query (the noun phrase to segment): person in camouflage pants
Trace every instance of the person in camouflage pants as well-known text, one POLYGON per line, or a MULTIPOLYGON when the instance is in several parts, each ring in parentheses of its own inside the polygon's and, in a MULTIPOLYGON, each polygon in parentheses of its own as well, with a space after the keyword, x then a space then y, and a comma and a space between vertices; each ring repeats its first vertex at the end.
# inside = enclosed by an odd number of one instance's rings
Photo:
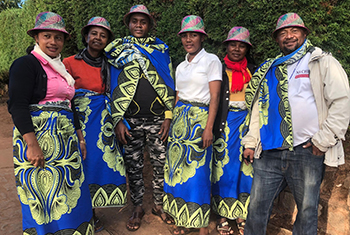
POLYGON ((163 211, 163 189, 164 173, 163 169, 165 162, 166 142, 172 117, 172 113, 175 97, 175 88, 171 61, 168 46, 158 38, 148 35, 149 31, 155 24, 154 20, 145 6, 137 5, 131 8, 129 13, 124 16, 124 22, 129 28, 131 35, 123 38, 119 38, 110 43, 105 49, 111 72, 111 112, 115 126, 114 130, 119 141, 124 145, 125 153, 124 159, 128 178, 131 198, 134 208, 132 215, 128 221, 126 226, 129 231, 136 231, 140 227, 142 218, 145 213, 142 207, 143 197, 145 190, 142 172, 144 165, 144 148, 148 146, 154 173, 153 185, 154 205, 152 212, 168 224, 173 223, 173 219, 163 211))

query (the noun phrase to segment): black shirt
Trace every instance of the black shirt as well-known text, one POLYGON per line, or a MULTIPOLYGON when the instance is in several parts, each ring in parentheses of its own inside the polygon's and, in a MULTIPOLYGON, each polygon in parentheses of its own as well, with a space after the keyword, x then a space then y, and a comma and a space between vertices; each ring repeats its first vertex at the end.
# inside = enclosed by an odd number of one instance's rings
POLYGON ((160 98, 148 80, 144 73, 142 73, 139 79, 135 94, 125 114, 126 117, 148 117, 159 116, 164 115, 165 107, 160 98))

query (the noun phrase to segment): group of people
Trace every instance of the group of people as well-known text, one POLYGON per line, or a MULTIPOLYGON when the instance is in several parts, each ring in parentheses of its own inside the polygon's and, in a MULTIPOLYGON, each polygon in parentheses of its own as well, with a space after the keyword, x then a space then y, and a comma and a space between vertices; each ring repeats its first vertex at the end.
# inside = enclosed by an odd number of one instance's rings
POLYGON ((143 208, 144 183, 143 178, 144 152, 147 147, 153 169, 153 213, 169 225, 176 225, 172 234, 186 234, 199 227, 199 235, 208 235, 209 216, 212 210, 217 214, 217 232, 222 235, 233 234, 235 229, 241 234, 256 235, 265 234, 274 199, 288 184, 296 201, 298 212, 292 234, 317 234, 317 211, 321 185, 325 164, 334 167, 345 163, 342 142, 350 119, 350 95, 348 78, 338 61, 328 53, 314 46, 307 38, 309 30, 297 13, 286 13, 279 18, 272 36, 281 49, 281 53, 257 67, 251 54, 252 45, 248 29, 240 26, 233 27, 224 42, 226 53, 223 65, 217 56, 205 51, 203 44, 207 36, 202 18, 194 15, 184 16, 178 35, 186 52, 185 60, 178 65, 174 74, 168 46, 158 38, 150 35, 150 31, 156 24, 145 5, 134 5, 124 17, 124 22, 132 35, 115 39, 107 19, 95 16, 80 30, 85 48, 78 53, 61 61, 61 53, 65 41, 70 37, 62 17, 52 12, 41 12, 36 18, 35 27, 27 32, 36 42, 29 54, 14 61, 10 69, 8 109, 15 125, 13 139, 16 186, 22 208, 24 234, 92 234, 103 229, 103 224, 95 214, 94 208, 125 206, 127 192, 126 175, 128 180, 133 212, 125 227, 130 231, 139 230, 145 212, 143 208), (236 220, 237 228, 233 229, 229 220, 236 220))

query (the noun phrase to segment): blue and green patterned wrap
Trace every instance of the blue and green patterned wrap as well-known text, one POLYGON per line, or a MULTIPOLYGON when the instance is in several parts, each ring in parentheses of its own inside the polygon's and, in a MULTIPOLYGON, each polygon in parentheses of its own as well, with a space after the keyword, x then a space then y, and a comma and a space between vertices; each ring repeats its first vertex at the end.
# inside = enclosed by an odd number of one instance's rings
POLYGON ((245 220, 248 212, 248 207, 250 200, 250 193, 253 176, 253 169, 251 164, 247 165, 243 162, 243 147, 241 144, 244 122, 248 111, 237 107, 229 107, 227 118, 224 130, 220 133, 220 137, 216 139, 213 145, 213 152, 212 187, 212 208, 215 213, 225 218, 234 219, 240 218, 245 220))
POLYGON ((306 39, 302 46, 290 54, 285 56, 281 52, 276 58, 266 60, 253 75, 251 80, 246 90, 246 101, 249 112, 246 119, 245 130, 248 128, 252 108, 256 99, 258 102, 259 112, 260 134, 262 149, 267 150, 278 148, 293 148, 293 135, 290 104, 288 98, 288 82, 287 65, 292 64, 299 60, 308 52, 312 52, 314 48, 310 41, 306 39))
POLYGON ((146 77, 168 110, 172 111, 175 98, 175 88, 173 76, 173 70, 171 60, 169 54, 169 49, 167 45, 159 39, 155 37, 137 38, 131 36, 117 39, 110 43, 105 49, 106 55, 110 64, 111 80, 111 107, 112 117, 115 124, 119 122, 123 117, 131 102, 135 94, 140 76, 144 73, 146 77))
POLYGON ((164 168, 164 189, 165 195, 163 199, 163 209, 173 217, 177 226, 189 228, 198 228, 208 226, 210 213, 211 176, 212 154, 212 146, 205 149, 201 148, 201 137, 205 128, 208 116, 209 108, 207 105, 178 100, 173 112, 173 120, 170 128, 167 149, 166 162, 164 168))
POLYGON ((79 143, 73 123, 73 114, 68 105, 63 106, 56 103, 43 105, 31 105, 30 107, 35 134, 45 157, 45 168, 34 167, 27 159, 26 153, 27 149, 26 143, 16 127, 13 134, 14 163, 14 167, 17 190, 22 209, 23 225, 23 234, 28 235, 63 234, 93 234, 94 229, 93 226, 91 200, 88 187, 86 181, 79 143))
POLYGON ((89 186, 93 208, 104 207, 124 206, 126 203, 126 196, 127 192, 126 183, 125 169, 122 150, 117 141, 114 131, 112 118, 110 112, 110 100, 108 96, 84 89, 77 89, 75 94, 74 101, 79 118, 81 127, 86 143, 87 156, 85 162, 85 170, 86 180, 89 186))

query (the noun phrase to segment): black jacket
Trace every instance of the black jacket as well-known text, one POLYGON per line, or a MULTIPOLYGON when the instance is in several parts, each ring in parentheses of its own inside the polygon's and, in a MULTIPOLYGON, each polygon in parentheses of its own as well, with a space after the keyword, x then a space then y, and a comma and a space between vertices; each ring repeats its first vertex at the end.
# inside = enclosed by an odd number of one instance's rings
MULTIPOLYGON (((230 92, 229 87, 229 79, 226 72, 226 66, 227 65, 223 64, 223 71, 221 87, 220 96, 220 100, 218 110, 213 129, 213 134, 214 132, 215 137, 219 137, 220 134, 224 129, 228 113, 229 101, 230 92)), ((257 68, 257 66, 252 64, 248 63, 247 67, 250 71, 252 75, 253 74, 257 68)))
MULTIPOLYGON (((47 76, 39 61, 31 54, 19 58, 14 61, 10 68, 9 79, 9 91, 8 110, 12 117, 14 124, 22 135, 30 132, 34 132, 34 129, 29 108, 29 104, 38 104, 40 100, 45 98, 47 90, 47 76)), ((74 108, 72 105, 72 109, 74 113, 74 124, 77 130, 81 128, 74 108)))

